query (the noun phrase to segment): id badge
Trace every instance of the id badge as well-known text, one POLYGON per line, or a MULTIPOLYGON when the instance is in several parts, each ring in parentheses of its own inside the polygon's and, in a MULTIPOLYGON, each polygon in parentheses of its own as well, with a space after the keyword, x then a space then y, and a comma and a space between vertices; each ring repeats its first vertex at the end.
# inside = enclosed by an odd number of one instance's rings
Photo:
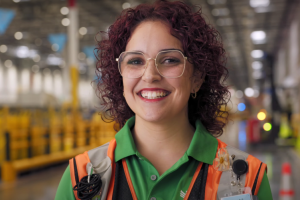
POLYGON ((220 199, 222 200, 252 200, 251 194, 240 194, 242 195, 237 195, 228 197, 224 197, 220 199))

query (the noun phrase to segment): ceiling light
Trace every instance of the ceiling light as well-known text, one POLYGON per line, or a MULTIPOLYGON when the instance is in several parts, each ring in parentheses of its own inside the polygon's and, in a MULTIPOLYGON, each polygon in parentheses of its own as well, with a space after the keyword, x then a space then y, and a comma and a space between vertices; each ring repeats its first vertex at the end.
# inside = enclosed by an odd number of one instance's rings
POLYGON ((258 44, 260 44, 265 43, 266 39, 266 33, 263 31, 253 31, 250 36, 253 42, 253 43, 258 44))
POLYGON ((63 64, 61 63, 64 62, 61 58, 52 54, 50 54, 47 58, 46 62, 48 66, 49 65, 55 65, 59 66, 63 64))
POLYGON ((254 50, 251 52, 251 56, 254 58, 262 58, 264 54, 265 53, 261 50, 254 50))
POLYGON ((54 51, 58 51, 59 47, 59 45, 57 44, 53 44, 51 47, 52 50, 54 51))
POLYGON ((12 0, 16 3, 18 3, 22 0, 12 0))
POLYGON ((263 75, 261 71, 259 70, 255 70, 252 74, 253 78, 256 79, 261 79, 263 75))
POLYGON ((250 0, 250 6, 254 8, 259 7, 265 7, 269 6, 270 2, 270 0, 250 0))
POLYGON ((68 18, 64 18, 64 20, 63 18, 61 22, 63 26, 69 26, 70 24, 70 20, 68 18))
POLYGON ((7 68, 12 67, 13 64, 11 60, 7 60, 4 62, 4 66, 7 67, 7 68))
POLYGON ((18 49, 17 47, 15 52, 17 57, 22 58, 27 58, 29 54, 29 48, 26 46, 19 46, 18 49))
POLYGON ((35 62, 39 62, 41 58, 40 55, 36 54, 33 58, 34 63, 35 62))
POLYGON ((258 61, 254 61, 253 63, 252 61, 252 67, 254 70, 258 70, 262 69, 263 65, 262 62, 258 61))
POLYGON ((62 7, 60 10, 61 14, 63 15, 67 15, 69 12, 69 8, 67 7, 62 7))
POLYGON ((243 92, 241 90, 237 90, 235 93, 236 98, 242 98, 243 96, 243 92))
POLYGON ((0 51, 1 53, 5 53, 7 50, 8 49, 6 45, 1 45, 0 47, 0 51))
POLYGON ((245 91, 245 95, 248 97, 252 97, 254 94, 254 90, 251 88, 246 88, 245 91))
POLYGON ((221 4, 225 4, 226 2, 226 0, 207 0, 207 1, 210 5, 221 4))
POLYGON ((37 65, 33 65, 31 69, 34 73, 40 72, 39 71, 40 67, 37 65))
POLYGON ((130 3, 126 2, 122 4, 122 8, 125 9, 130 8, 131 4, 130 6, 130 3))
POLYGON ((81 27, 79 30, 79 34, 82 35, 86 35, 87 33, 87 28, 85 27, 81 27))
POLYGON ((212 10, 212 15, 217 16, 227 16, 230 12, 228 8, 216 8, 212 10))
POLYGON ((20 32, 16 32, 14 35, 15 39, 19 40, 23 38, 23 34, 20 32))

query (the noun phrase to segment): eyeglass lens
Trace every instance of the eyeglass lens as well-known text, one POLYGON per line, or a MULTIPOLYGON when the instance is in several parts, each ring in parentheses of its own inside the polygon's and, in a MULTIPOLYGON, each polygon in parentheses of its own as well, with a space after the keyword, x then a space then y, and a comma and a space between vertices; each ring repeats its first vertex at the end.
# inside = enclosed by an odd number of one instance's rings
MULTIPOLYGON (((184 56, 178 51, 162 51, 157 55, 156 60, 156 64, 158 71, 162 76, 171 78, 175 78, 181 76, 184 70, 185 64, 184 56)), ((124 52, 120 55, 119 60, 119 66, 120 72, 123 77, 132 78, 137 78, 141 77, 146 69, 147 62, 147 58, 142 53, 138 52, 124 52)))

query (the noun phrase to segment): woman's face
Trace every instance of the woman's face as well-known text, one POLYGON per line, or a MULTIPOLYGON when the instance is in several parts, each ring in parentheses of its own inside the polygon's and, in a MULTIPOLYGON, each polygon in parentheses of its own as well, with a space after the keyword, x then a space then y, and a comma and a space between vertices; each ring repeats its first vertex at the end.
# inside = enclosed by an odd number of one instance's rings
MULTIPOLYGON (((188 101, 191 93, 198 91, 202 83, 202 81, 193 77, 193 66, 187 60, 185 70, 182 76, 178 78, 165 78, 160 75, 156 68, 154 60, 150 60, 145 72, 142 77, 132 79, 123 77, 124 95, 127 103, 136 115, 138 117, 146 121, 153 122, 162 122, 169 119, 174 119, 183 115, 187 115, 188 101), (151 95, 151 99, 147 98, 151 95)), ((165 49, 177 49, 183 51, 181 41, 170 34, 169 28, 165 23, 158 21, 149 21, 147 22, 142 22, 133 32, 126 46, 126 51, 139 51, 144 53, 147 58, 155 58, 159 52, 165 49)))

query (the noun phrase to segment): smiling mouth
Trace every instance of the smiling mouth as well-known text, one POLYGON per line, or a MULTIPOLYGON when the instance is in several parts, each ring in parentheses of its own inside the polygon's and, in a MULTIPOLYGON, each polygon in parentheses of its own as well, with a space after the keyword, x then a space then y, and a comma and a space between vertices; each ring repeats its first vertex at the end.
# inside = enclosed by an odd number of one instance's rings
POLYGON ((139 92, 139 94, 142 98, 149 99, 157 99, 165 97, 169 95, 170 93, 170 92, 163 90, 158 90, 154 91, 143 91, 139 92))

